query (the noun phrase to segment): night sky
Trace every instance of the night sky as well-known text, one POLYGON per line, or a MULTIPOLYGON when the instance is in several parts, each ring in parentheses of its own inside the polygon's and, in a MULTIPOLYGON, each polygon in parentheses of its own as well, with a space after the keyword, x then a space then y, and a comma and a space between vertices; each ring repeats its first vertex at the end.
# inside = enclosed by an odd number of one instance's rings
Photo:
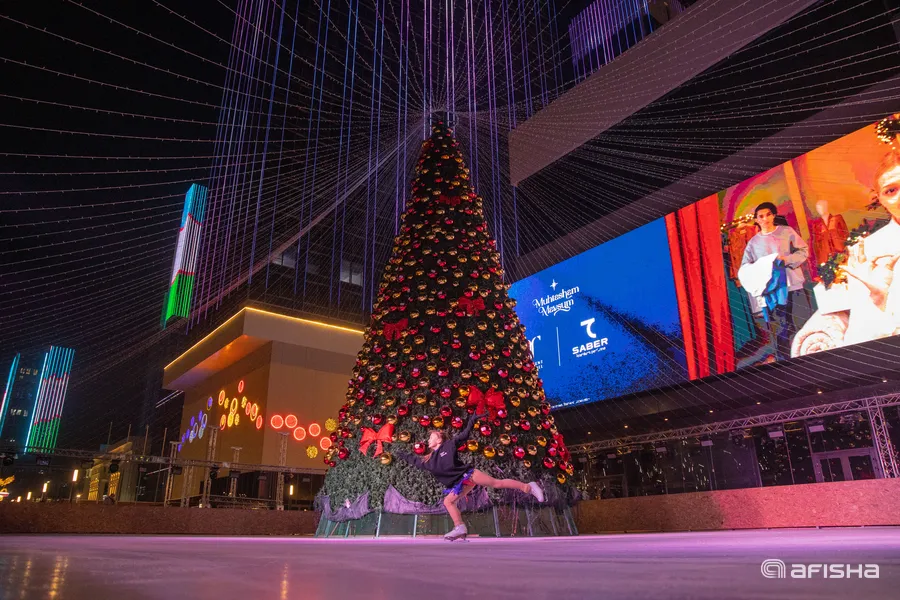
POLYGON ((208 177, 228 46, 210 34, 229 38, 234 14, 218 2, 80 2, 50 1, 4 3, 0 23, 0 76, 6 84, 0 102, 3 167, 0 176, 0 235, 2 239, 0 267, 0 368, 5 373, 15 352, 36 353, 53 344, 76 348, 74 370, 61 433, 61 447, 93 446, 106 438, 109 421, 114 421, 114 437, 125 434, 144 381, 146 355, 141 351, 159 331, 163 296, 167 288, 185 191, 190 183, 208 177), (167 4, 211 32, 207 34, 167 10, 167 4), (119 364, 123 351, 137 356, 119 364))

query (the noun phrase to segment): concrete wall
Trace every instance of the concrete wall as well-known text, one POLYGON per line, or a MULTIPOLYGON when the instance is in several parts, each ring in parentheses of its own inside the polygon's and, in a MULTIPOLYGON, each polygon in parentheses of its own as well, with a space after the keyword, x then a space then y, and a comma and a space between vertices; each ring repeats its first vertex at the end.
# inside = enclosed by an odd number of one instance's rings
POLYGON ((281 536, 314 534, 318 521, 318 514, 314 512, 228 509, 164 508, 160 506, 79 504, 4 503, 0 507, 0 535, 22 533, 117 534, 179 534, 202 535, 266 535, 281 536))
MULTIPOLYGON (((294 415, 306 436, 298 440, 291 430, 287 450, 287 464, 291 466, 324 469, 322 439, 329 436, 325 423, 329 419, 337 420, 338 412, 345 399, 348 383, 355 361, 355 355, 327 351, 273 341, 268 386, 267 419, 276 414, 285 417, 290 414, 294 415), (314 447, 317 455, 311 459, 306 452, 314 447), (310 428, 314 424, 319 427, 310 428)), ((278 464, 279 444, 279 433, 266 422, 262 464, 278 464)), ((285 427, 280 431, 290 431, 285 427)))
POLYGON ((604 500, 593 500, 580 503, 576 510, 576 523, 581 534, 615 532, 708 530, 830 526, 900 525, 900 479, 879 479, 873 480, 756 488, 604 500))

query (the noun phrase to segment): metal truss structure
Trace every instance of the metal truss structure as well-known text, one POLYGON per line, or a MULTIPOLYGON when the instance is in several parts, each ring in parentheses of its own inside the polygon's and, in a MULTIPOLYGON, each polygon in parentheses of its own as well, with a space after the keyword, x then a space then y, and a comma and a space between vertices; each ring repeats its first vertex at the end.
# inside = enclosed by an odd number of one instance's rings
POLYGON ((882 470, 886 478, 900 477, 900 464, 890 440, 885 422, 883 408, 900 405, 900 393, 891 394, 843 401, 724 421, 710 423, 689 427, 609 439, 571 446, 570 450, 575 455, 590 457, 600 451, 645 444, 705 436, 753 427, 783 424, 787 422, 834 415, 854 411, 866 411, 872 425, 874 443, 882 464, 882 470))

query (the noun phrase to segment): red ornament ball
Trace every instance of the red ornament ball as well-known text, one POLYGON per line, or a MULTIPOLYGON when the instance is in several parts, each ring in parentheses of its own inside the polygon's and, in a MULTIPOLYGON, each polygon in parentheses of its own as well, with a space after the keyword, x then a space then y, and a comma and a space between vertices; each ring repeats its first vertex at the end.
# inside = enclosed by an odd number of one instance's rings
POLYGON ((345 447, 343 447, 338 451, 338 455, 341 460, 345 460, 349 457, 350 453, 349 449, 345 447))
POLYGON ((525 449, 520 446, 517 446, 514 451, 514 455, 516 458, 521 460, 525 457, 526 453, 525 449))
POLYGON ((485 424, 481 426, 479 430, 482 436, 487 437, 491 435, 492 431, 491 427, 490 426, 485 424))
POLYGON ((451 425, 453 428, 460 429, 464 426, 464 422, 462 418, 459 416, 454 416, 451 421, 451 425))
POLYGON ((452 408, 448 406, 445 405, 440 408, 440 414, 444 417, 450 417, 452 414, 452 408))
POLYGON ((425 443, 423 442, 415 442, 413 448, 414 452, 419 455, 421 455, 425 453, 427 447, 425 443))
POLYGON ((423 415, 421 416, 420 416, 418 421, 421 426, 423 427, 427 427, 431 425, 431 417, 427 415, 423 415))

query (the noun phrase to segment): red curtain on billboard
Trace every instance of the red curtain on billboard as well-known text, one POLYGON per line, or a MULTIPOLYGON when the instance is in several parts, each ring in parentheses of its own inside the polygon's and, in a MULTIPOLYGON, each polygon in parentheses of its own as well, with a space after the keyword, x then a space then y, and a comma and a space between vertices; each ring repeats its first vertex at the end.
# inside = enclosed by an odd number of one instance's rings
POLYGON ((721 238, 718 198, 713 195, 666 216, 666 224, 675 281, 675 287, 686 352, 689 377, 693 379, 733 371, 735 367, 735 353, 721 238))

